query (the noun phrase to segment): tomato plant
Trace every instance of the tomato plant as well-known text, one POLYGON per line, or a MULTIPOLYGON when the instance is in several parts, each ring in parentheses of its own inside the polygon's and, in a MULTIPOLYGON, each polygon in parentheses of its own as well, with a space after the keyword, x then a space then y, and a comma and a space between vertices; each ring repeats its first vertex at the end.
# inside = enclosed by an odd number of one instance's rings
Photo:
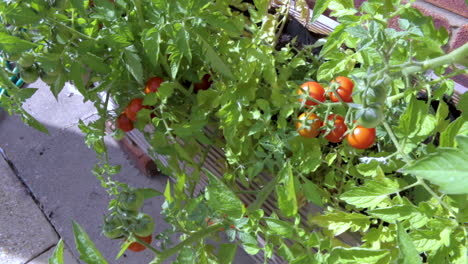
MULTIPOLYGON (((23 57, 21 71, 35 70, 50 87, 52 94, 57 97, 66 82, 70 82, 97 108, 99 119, 79 126, 86 135, 85 142, 100 155, 93 172, 112 198, 108 211, 120 224, 103 226, 108 236, 117 237, 117 230, 129 241, 122 243, 122 252, 133 243, 139 243, 156 255, 152 263, 160 263, 177 254, 177 263, 232 263, 236 250, 241 247, 249 254, 263 257, 267 264, 275 254, 290 263, 466 263, 466 252, 467 146, 467 95, 462 96, 457 107, 460 112, 448 121, 449 105, 443 100, 454 92, 451 77, 468 71, 456 64, 467 66, 468 43, 448 54, 441 48, 448 42, 448 33, 411 6, 397 0, 387 1, 368 0, 357 9, 350 0, 317 0, 311 14, 303 11, 304 19, 315 20, 327 7, 340 24, 327 38, 311 45, 280 43, 289 32, 289 9, 305 5, 304 1, 274 1, 278 6, 274 13, 269 1, 145 0, 96 0, 92 2, 29 0, 0 2, 0 50, 3 58, 16 61, 23 57), (147 244, 137 236, 149 233, 153 223, 141 210, 142 201, 160 193, 149 195, 146 189, 137 191, 111 177, 120 170, 108 160, 105 140, 107 120, 115 120, 121 131, 139 130, 151 147, 149 151, 162 172, 172 178, 163 194, 165 199, 162 215, 171 227, 155 236, 158 246, 147 244), (222 233, 229 239, 216 250, 206 244, 209 238, 218 238, 222 233), (355 243, 344 244, 342 237, 355 237, 355 243), (213 160, 223 166, 210 172, 213 160), (315 212, 309 212, 311 203, 322 208, 315 212), (425 91, 427 100, 419 100, 418 92, 425 91), (119 108, 109 109, 110 102, 118 102, 119 108), (428 75, 429 70, 439 77, 434 79, 428 75), (210 226, 205 221, 206 217, 213 220, 210 226), (321 87, 332 80, 330 88, 321 87)), ((10 95, 0 97, 1 105, 10 113, 18 113, 25 122, 45 132, 45 128, 20 106, 34 94, 34 89, 20 89, 10 82, 8 70, 1 69, 0 82, 10 95)), ((97 256, 95 263, 105 263, 82 229, 74 222, 75 235, 87 241, 79 245, 80 254, 97 256)), ((118 138, 122 136, 118 129, 110 134, 118 138)))

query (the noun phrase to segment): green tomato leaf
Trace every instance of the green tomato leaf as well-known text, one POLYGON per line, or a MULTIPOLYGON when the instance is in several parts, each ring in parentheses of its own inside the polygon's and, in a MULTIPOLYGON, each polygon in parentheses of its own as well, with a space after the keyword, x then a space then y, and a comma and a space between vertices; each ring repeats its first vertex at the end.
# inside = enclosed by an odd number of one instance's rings
POLYGON ((153 67, 157 67, 159 62, 160 46, 161 40, 161 36, 159 32, 158 28, 151 28, 147 30, 146 30, 142 33, 143 37, 142 37, 145 54, 149 61, 153 66, 153 67))
POLYGON ((54 83, 50 86, 51 91, 57 100, 58 100, 58 96, 59 94, 63 89, 65 85, 66 77, 64 74, 65 73, 59 73, 58 77, 57 78, 54 83))
POLYGON ((304 184, 301 185, 301 187, 308 201, 309 201, 319 206, 323 207, 323 205, 321 193, 321 189, 311 181, 304 179, 304 184))
POLYGON ((237 248, 237 244, 229 243, 223 243, 225 244, 221 244, 219 248, 218 254, 217 254, 219 262, 222 263, 231 264, 234 260, 236 254, 237 248))
POLYGON ((195 258, 193 250, 189 247, 185 246, 187 247, 183 247, 179 252, 179 254, 177 258, 177 262, 175 263, 182 264, 194 264, 195 262, 195 258))
POLYGON ((447 194, 468 194, 468 167, 467 163, 468 157, 468 136, 460 135, 456 137, 460 148, 438 148, 436 152, 429 155, 402 169, 403 172, 412 174, 430 181, 430 182, 439 186, 441 191, 447 194))
POLYGON ((17 54, 28 50, 36 47, 36 44, 33 43, 8 34, 3 32, 0 32, 0 39, 2 40, 0 43, 0 50, 2 50, 5 52, 13 54, 17 54))
POLYGON ((202 42, 203 48, 206 52, 206 58, 210 63, 212 67, 226 77, 230 79, 234 79, 234 77, 230 68, 229 67, 221 58, 215 51, 211 45, 200 35, 198 35, 200 39, 202 42))
POLYGON ((280 178, 280 183, 284 183, 276 186, 276 192, 278 196, 278 206, 281 211, 285 216, 289 217, 296 216, 298 208, 297 204, 295 187, 294 182, 294 178, 291 166, 289 163, 279 172, 280 178))
POLYGON ((390 180, 381 181, 371 180, 367 180, 363 186, 353 187, 348 191, 342 194, 340 198, 348 203, 356 206, 362 208, 374 208, 383 201, 391 194, 399 192, 399 187, 397 183, 390 180))
POLYGON ((359 263, 379 263, 378 261, 387 256, 390 252, 386 250, 379 250, 360 248, 349 248, 335 247, 331 252, 327 263, 332 264, 338 264, 354 263, 352 264, 359 263))
POLYGON ((331 1, 332 0, 316 0, 315 3, 313 10, 313 14, 310 22, 308 23, 312 23, 314 22, 319 18, 321 14, 323 14, 328 7, 331 1))
POLYGON ((367 210, 367 213, 372 216, 376 217, 390 223, 396 223, 396 221, 400 221, 414 216, 412 215, 417 212, 415 208, 411 206, 403 205, 395 205, 395 206, 370 210, 367 210))
POLYGON ((468 93, 466 92, 460 96, 460 97, 459 101, 457 105, 457 109, 462 112, 462 115, 468 115, 468 93))
POLYGON ((85 231, 77 222, 73 221, 73 228, 75 239, 76 246, 78 251, 80 255, 80 259, 86 263, 93 264, 107 264, 107 262, 102 255, 98 250, 93 242, 85 231))
POLYGON ((80 0, 70 0, 71 3, 73 8, 75 8, 78 12, 80 16, 84 17, 86 16, 85 11, 84 5, 84 1, 80 0))
POLYGON ((60 239, 54 251, 52 256, 48 259, 48 264, 64 264, 63 259, 63 254, 64 244, 62 239, 60 239))
POLYGON ((6 23, 13 24, 16 26, 19 26, 29 24, 33 24, 39 21, 41 18, 38 13, 34 12, 32 8, 16 3, 9 5, 3 10, 2 14, 6 21, 6 23))
POLYGON ((132 74, 135 79, 140 85, 144 85, 143 78, 143 68, 142 66, 140 57, 138 55, 134 50, 135 49, 126 48, 124 51, 124 59, 125 65, 128 71, 132 74))
POLYGON ((420 258, 419 253, 416 249, 413 243, 411 238, 403 227, 401 223, 397 223, 398 232, 397 230, 398 243, 398 247, 400 252, 400 259, 402 264, 415 264, 422 263, 421 256, 420 258))
POLYGON ((368 229, 370 225, 370 221, 369 217, 361 214, 353 213, 348 213, 340 211, 330 212, 323 215, 314 216, 310 218, 311 222, 321 227, 332 231, 333 235, 337 236, 345 232, 350 229, 355 232, 360 230, 364 232, 368 229))
POLYGON ((457 147, 457 143, 454 138, 458 135, 468 135, 468 115, 462 115, 462 116, 458 118, 453 122, 448 125, 445 131, 444 131, 440 134, 440 138, 439 147, 457 147))
POLYGON ((164 194, 154 189, 150 188, 140 188, 136 190, 143 194, 144 199, 149 199, 158 196, 162 195, 164 194))
POLYGON ((227 215, 234 218, 239 218, 243 216, 245 210, 242 201, 235 195, 231 189, 227 186, 218 178, 209 172, 210 171, 205 170, 210 182, 206 189, 206 197, 208 206, 218 212, 222 215, 226 214, 227 215))
POLYGON ((269 229, 268 232, 271 232, 271 234, 279 235, 284 237, 293 239, 294 237, 294 227, 291 223, 283 221, 278 219, 270 218, 264 218, 263 220, 265 221, 269 229))

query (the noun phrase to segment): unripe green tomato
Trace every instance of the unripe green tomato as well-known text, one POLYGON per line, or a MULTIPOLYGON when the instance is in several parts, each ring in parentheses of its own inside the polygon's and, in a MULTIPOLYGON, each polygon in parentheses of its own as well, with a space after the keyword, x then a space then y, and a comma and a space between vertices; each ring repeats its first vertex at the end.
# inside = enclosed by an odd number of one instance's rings
POLYGON ((26 68, 30 67, 34 64, 35 58, 33 54, 29 53, 24 53, 20 58, 18 61, 18 63, 21 67, 26 68))
POLYGON ((131 190, 127 191, 121 192, 118 199, 122 208, 128 210, 134 211, 138 211, 140 209, 144 202, 144 197, 142 193, 134 190, 131 190))
POLYGON ((362 110, 362 114, 358 120, 358 124, 366 128, 374 128, 380 124, 383 119, 384 116, 382 106, 378 104, 375 104, 362 110))
POLYGON ((123 236, 123 231, 122 226, 123 228, 123 223, 121 219, 115 215, 107 215, 104 220, 103 233, 105 236, 111 239, 115 239, 119 238, 123 236))
POLYGON ((131 227, 131 231, 135 233, 137 236, 144 237, 152 234, 154 230, 155 224, 155 223, 152 217, 147 214, 141 213, 140 212, 131 227))
POLYGON ((20 75, 24 82, 29 84, 30 83, 34 83, 39 77, 39 75, 36 69, 32 68, 25 68, 20 74, 20 75))
POLYGON ((371 105, 375 103, 380 104, 384 104, 385 101, 387 96, 385 87, 381 86, 377 86, 379 87, 369 87, 366 92, 365 95, 365 101, 367 105, 371 105))

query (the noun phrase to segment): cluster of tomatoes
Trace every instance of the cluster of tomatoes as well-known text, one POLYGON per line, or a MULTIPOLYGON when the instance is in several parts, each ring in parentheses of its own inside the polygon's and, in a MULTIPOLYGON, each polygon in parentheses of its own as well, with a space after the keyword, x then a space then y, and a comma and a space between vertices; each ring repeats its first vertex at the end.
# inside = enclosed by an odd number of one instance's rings
MULTIPOLYGON (((144 108, 151 109, 151 106, 143 106, 143 98, 133 98, 124 110, 117 119, 117 127, 123 131, 128 132, 134 129, 134 122, 136 122, 138 112, 144 108)), ((158 92, 159 88, 164 81, 161 77, 151 77, 146 83, 144 90, 145 94, 154 93, 158 92)))
MULTIPOLYGON (((133 235, 149 244, 152 242, 152 235, 155 225, 153 218, 147 214, 139 212, 144 202, 144 197, 142 193, 136 190, 127 190, 120 193, 117 199, 117 205, 112 208, 112 212, 104 217, 103 234, 110 239, 119 239, 128 237, 131 232, 133 235)), ((128 249, 135 252, 139 252, 145 250, 145 246, 138 242, 132 242, 128 247, 128 249)))
MULTIPOLYGON (((134 129, 134 123, 137 119, 137 115, 139 111, 145 108, 151 110, 155 108, 143 105, 143 98, 133 98, 129 103, 122 113, 118 117, 116 122, 118 128, 125 132, 128 132, 134 129)), ((144 93, 147 94, 152 93, 156 93, 164 81, 161 77, 152 77, 145 83, 144 93)), ((205 74, 202 78, 200 82, 193 84, 193 90, 196 94, 201 90, 207 90, 211 86, 213 82, 210 74, 205 74)), ((156 117, 152 113, 151 118, 156 117)))
MULTIPOLYGON (((358 125, 351 131, 347 134, 348 128, 343 117, 336 114, 331 114, 328 116, 328 120, 333 122, 333 129, 327 133, 326 129, 324 129, 324 124, 320 118, 313 112, 306 112, 299 115, 299 120, 296 124, 296 129, 301 136, 308 138, 315 138, 321 133, 325 133, 325 137, 329 142, 338 143, 342 141, 346 133, 346 139, 351 146, 358 149, 368 149, 374 142, 376 134, 375 128, 369 128, 358 125)), ((299 98, 299 102, 305 104, 307 109, 326 101, 326 91, 318 82, 305 82, 297 92, 298 95, 303 95, 304 93, 314 100, 308 99, 303 103, 304 98, 299 98)), ((332 102, 338 102, 342 101, 348 103, 353 102, 352 95, 354 84, 348 77, 341 76, 333 80, 332 83, 337 82, 339 86, 334 93, 333 91, 328 92, 328 96, 332 102)))

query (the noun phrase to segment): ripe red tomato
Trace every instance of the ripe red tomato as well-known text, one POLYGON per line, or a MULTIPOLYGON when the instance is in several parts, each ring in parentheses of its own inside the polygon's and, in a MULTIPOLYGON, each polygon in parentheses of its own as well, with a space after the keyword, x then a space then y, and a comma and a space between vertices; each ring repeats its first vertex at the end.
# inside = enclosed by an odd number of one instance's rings
POLYGON ((345 123, 344 124, 344 119, 343 117, 339 115, 331 114, 328 118, 328 120, 335 120, 334 122, 334 126, 335 128, 327 135, 325 137, 329 142, 336 143, 341 142, 343 138, 344 133, 347 131, 347 127, 345 123))
MULTIPOLYGON (((146 247, 138 242, 134 242, 129 245, 128 249, 134 252, 138 252, 142 251, 146 249, 146 247)), ((151 235, 144 237, 142 237, 136 236, 141 239, 145 242, 149 244, 151 244, 152 240, 152 234, 149 234, 151 235)))
MULTIPOLYGON (((313 120, 312 121, 308 127, 302 128, 301 129, 303 121, 306 117, 306 113, 303 113, 297 118, 302 121, 300 121, 296 122, 296 129, 301 136, 309 138, 315 138, 319 134, 319 130, 322 124, 321 120, 319 119, 317 115, 313 113, 309 114, 308 119, 309 120, 313 120)), ((307 122, 308 125, 310 121, 307 122)))
POLYGON ((127 117, 126 113, 122 113, 117 119, 117 127, 123 131, 126 132, 128 132, 134 129, 133 122, 127 117))
POLYGON ((202 78, 201 82, 197 83, 194 83, 194 90, 196 93, 200 90, 205 90, 209 89, 213 82, 213 81, 210 80, 211 76, 210 74, 205 74, 202 78))
MULTIPOLYGON (((340 76, 331 82, 334 83, 336 80, 340 85, 336 91, 339 96, 345 102, 352 102, 352 94, 354 86, 354 83, 349 78, 342 76, 340 76)), ((330 92, 329 95, 332 102, 339 102, 339 98, 332 92, 330 92)))
POLYGON ((145 94, 148 94, 152 92, 157 92, 162 82, 164 82, 164 80, 162 78, 158 77, 151 77, 147 82, 144 90, 145 94))
POLYGON ((143 103, 143 99, 141 98, 135 98, 134 100, 133 98, 125 109, 125 112, 127 116, 131 121, 135 122, 137 118, 137 114, 143 107, 144 109, 143 103))
POLYGON ((374 142, 376 134, 376 132, 375 128, 366 128, 359 125, 352 131, 347 136, 347 140, 350 145, 355 148, 360 149, 366 149, 370 147, 374 142))
MULTIPOLYGON (((304 92, 310 94, 308 95, 318 101, 323 102, 325 101, 325 91, 324 89, 319 83, 315 82, 307 82, 303 84, 302 84, 300 89, 297 90, 297 94, 301 96, 304 92)), ((311 100, 306 100, 305 104, 308 106, 315 105, 319 104, 318 103, 311 100)), ((301 102, 302 104, 303 99, 299 97, 299 102, 301 102)))

